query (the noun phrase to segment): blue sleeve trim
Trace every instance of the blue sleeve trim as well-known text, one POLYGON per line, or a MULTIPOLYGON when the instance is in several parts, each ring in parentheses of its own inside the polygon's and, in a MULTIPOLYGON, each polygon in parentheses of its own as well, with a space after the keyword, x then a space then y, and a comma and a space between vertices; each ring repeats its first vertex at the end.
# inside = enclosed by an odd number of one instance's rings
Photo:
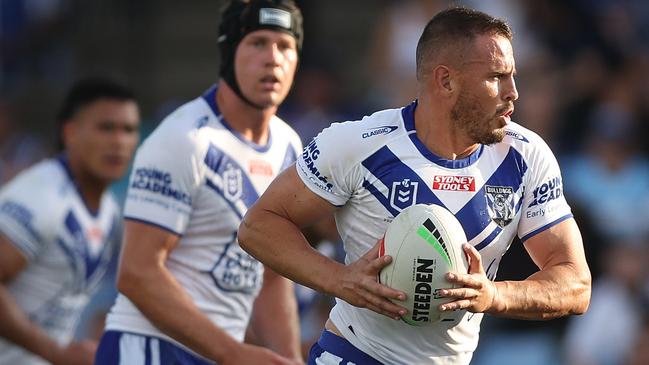
POLYGON ((173 234, 181 238, 184 234, 177 232, 174 230, 165 226, 143 219, 133 217, 125 216, 124 215, 124 220, 128 220, 137 222, 149 225, 156 227, 173 234))
POLYGON ((521 241, 524 242, 528 240, 530 238, 566 220, 570 218, 573 218, 573 214, 569 212, 569 214, 563 216, 554 221, 543 226, 529 233, 521 238, 521 241))

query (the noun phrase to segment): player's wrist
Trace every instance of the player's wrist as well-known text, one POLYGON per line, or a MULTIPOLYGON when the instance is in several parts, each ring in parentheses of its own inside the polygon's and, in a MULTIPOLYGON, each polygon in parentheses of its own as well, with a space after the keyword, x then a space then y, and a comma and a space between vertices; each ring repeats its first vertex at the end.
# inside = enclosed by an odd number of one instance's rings
POLYGON ((28 341, 21 344, 26 350, 44 359, 50 363, 55 365, 57 364, 61 364, 62 353, 64 348, 60 346, 52 339, 43 332, 39 333, 40 331, 33 332, 29 335, 30 339, 28 341))
POLYGON ((501 314, 506 312, 507 308, 506 304, 501 294, 503 284, 506 285, 505 282, 490 282, 492 287, 492 295, 491 302, 485 311, 486 313, 493 314, 501 314))
POLYGON ((52 343, 45 345, 40 355, 43 358, 53 365, 62 365, 66 363, 65 354, 65 348, 59 346, 52 341, 52 343))
POLYGON ((238 354, 245 350, 245 345, 242 343, 236 341, 229 336, 224 336, 225 338, 220 341, 218 346, 214 346, 211 350, 213 352, 210 357, 218 363, 224 363, 228 360, 234 358, 238 354))
POLYGON ((338 267, 333 267, 329 274, 325 275, 322 275, 323 281, 321 288, 315 288, 318 290, 324 293, 324 294, 339 298, 340 298, 340 291, 344 286, 343 284, 345 276, 349 270, 349 266, 341 265, 338 267))

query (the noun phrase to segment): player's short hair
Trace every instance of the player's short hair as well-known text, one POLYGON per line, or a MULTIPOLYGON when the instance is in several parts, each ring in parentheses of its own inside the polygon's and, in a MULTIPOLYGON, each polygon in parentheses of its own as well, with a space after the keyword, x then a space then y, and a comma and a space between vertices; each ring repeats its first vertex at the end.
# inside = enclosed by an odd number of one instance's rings
POLYGON ((70 121, 81 108, 94 102, 101 99, 105 99, 121 101, 137 101, 134 92, 129 88, 110 79, 99 77, 90 77, 79 80, 71 87, 64 100, 60 108, 56 118, 57 126, 57 147, 59 151, 64 150, 64 144, 62 138, 62 130, 66 123, 70 121))
POLYGON ((511 40, 514 36, 510 27, 505 21, 476 10, 463 7, 452 7, 438 13, 428 22, 418 42, 416 52, 416 67, 417 79, 421 79, 427 64, 431 58, 452 48, 461 52, 464 47, 480 35, 490 34, 499 35, 511 40))

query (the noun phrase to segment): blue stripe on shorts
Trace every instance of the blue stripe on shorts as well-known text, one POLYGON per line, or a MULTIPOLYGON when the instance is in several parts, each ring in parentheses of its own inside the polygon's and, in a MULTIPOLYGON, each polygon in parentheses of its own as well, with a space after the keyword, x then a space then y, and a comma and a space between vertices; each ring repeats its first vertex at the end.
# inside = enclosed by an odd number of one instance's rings
POLYGON ((384 365, 352 345, 349 341, 324 329, 320 338, 312 347, 309 354, 308 365, 346 365, 350 364, 363 365, 384 365))
POLYGON ((100 340, 95 359, 95 365, 213 365, 214 363, 200 357, 175 344, 156 337, 118 331, 106 331, 100 340))

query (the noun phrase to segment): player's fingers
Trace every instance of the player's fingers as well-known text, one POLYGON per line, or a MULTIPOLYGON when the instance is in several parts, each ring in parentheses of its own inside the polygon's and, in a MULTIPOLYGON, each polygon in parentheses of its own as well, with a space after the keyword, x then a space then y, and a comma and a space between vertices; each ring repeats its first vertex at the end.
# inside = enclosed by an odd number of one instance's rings
POLYGON ((482 264, 481 254, 471 245, 467 243, 463 245, 464 252, 467 254, 469 263, 469 273, 483 273, 484 271, 482 264))
POLYGON ((392 262, 392 257, 390 256, 384 256, 382 257, 374 258, 369 261, 368 267, 370 276, 371 275, 377 275, 381 270, 392 262))
POLYGON ((274 358, 271 361, 272 364, 277 365, 294 365, 295 363, 294 361, 287 359, 277 355, 273 354, 274 358))
POLYGON ((479 293, 477 290, 469 288, 457 288, 455 289, 442 289, 437 292, 440 296, 445 297, 463 299, 472 298, 476 297, 479 293))
POLYGON ((370 250, 363 255, 363 257, 369 260, 375 259, 375 258, 379 256, 379 253, 383 244, 384 238, 380 238, 376 243, 370 250))
POLYGON ((389 314, 390 317, 399 317, 406 314, 407 312, 406 308, 403 307, 392 302, 384 297, 377 295, 370 291, 366 290, 361 293, 366 301, 374 306, 379 308, 383 311, 389 314))
POLYGON ((389 311, 385 310, 373 304, 369 303, 364 307, 374 312, 385 316, 391 319, 396 320, 400 319, 400 317, 398 313, 393 313, 389 311))
POLYGON ((406 294, 403 292, 387 286, 378 282, 378 281, 368 278, 362 283, 362 287, 367 291, 379 297, 384 298, 389 298, 402 301, 406 299, 406 294))
POLYGON ((483 289, 484 283, 478 279, 473 275, 466 274, 450 273, 446 273, 446 280, 450 283, 465 287, 469 287, 477 289, 483 289))
POLYGON ((464 309, 469 308, 471 305, 471 301, 467 299, 462 299, 460 300, 454 301, 440 305, 438 308, 441 311, 450 311, 464 309))

